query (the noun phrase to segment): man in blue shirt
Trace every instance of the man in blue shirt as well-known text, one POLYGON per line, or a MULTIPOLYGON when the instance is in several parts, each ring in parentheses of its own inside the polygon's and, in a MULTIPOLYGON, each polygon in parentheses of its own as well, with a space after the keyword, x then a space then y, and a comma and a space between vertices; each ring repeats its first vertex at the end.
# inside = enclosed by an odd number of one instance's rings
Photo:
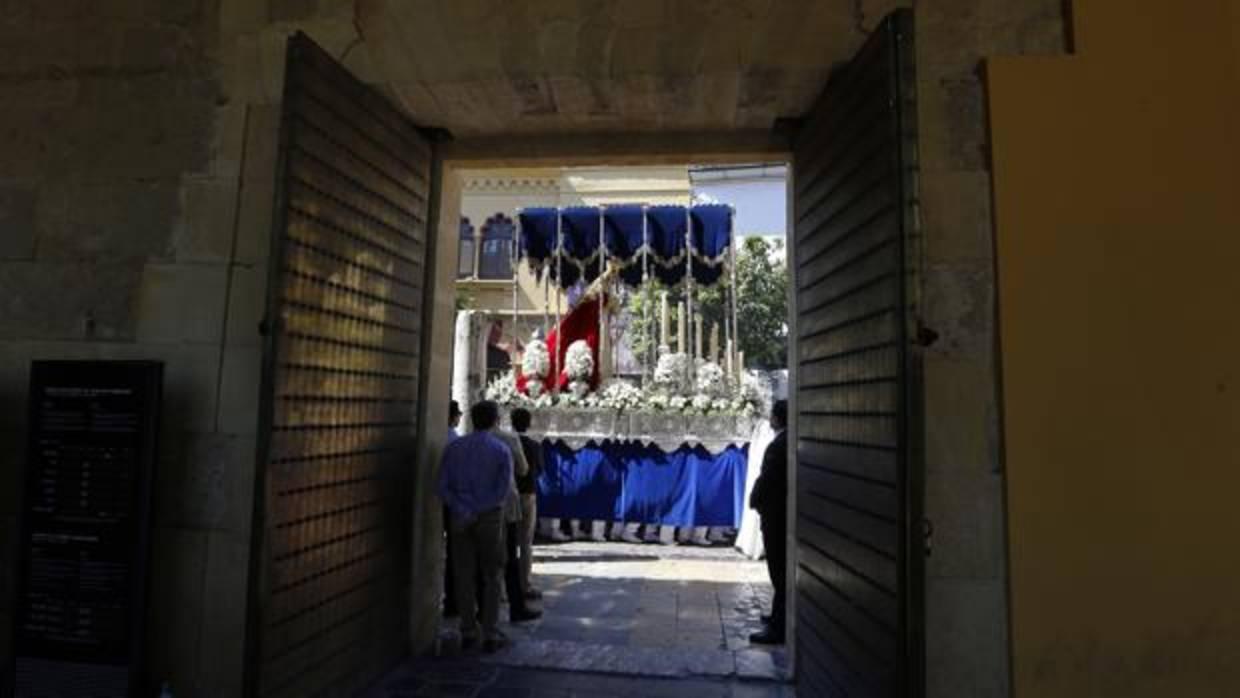
POLYGON ((508 446, 492 433, 499 421, 498 407, 494 402, 484 401, 474 405, 469 412, 474 431, 451 442, 444 450, 440 468, 439 493, 450 513, 449 535, 453 551, 453 571, 463 648, 468 649, 478 642, 480 620, 484 651, 493 652, 507 641, 497 628, 501 577, 505 560, 504 537, 504 504, 515 491, 513 456, 508 446), (481 614, 476 613, 475 574, 482 580, 481 614))

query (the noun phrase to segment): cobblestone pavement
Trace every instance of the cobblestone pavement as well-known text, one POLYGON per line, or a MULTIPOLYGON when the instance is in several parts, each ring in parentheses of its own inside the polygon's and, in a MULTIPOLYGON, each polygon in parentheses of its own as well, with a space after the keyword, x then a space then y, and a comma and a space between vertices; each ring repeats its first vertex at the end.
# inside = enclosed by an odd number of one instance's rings
POLYGON ((372 698, 407 696, 549 696, 622 696, 626 698, 785 697, 794 695, 791 687, 778 681, 787 675, 786 649, 749 646, 748 635, 761 628, 759 617, 769 606, 771 590, 763 563, 748 560, 728 548, 576 542, 535 547, 535 585, 543 590, 543 617, 534 622, 504 625, 512 645, 494 654, 461 653, 454 622, 444 622, 437 651, 440 657, 416 660, 387 679, 372 698))

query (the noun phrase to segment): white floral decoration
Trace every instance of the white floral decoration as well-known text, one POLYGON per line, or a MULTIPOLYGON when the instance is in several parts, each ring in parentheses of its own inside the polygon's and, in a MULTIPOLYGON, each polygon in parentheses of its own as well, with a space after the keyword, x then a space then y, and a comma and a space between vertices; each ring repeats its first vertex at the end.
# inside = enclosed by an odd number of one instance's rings
POLYGON ((588 381, 593 374, 594 366, 594 360, 588 343, 584 340, 577 340, 569 345, 565 357, 565 371, 569 381, 588 381))
POLYGON ((744 411, 745 415, 762 414, 768 411, 771 400, 771 388, 764 378, 753 372, 745 372, 742 377, 738 392, 737 399, 744 403, 744 411))
POLYGON ((501 405, 511 405, 519 403, 523 397, 517 390, 515 372, 509 371, 494 377, 487 386, 484 393, 487 400, 491 400, 501 405))
POLYGON ((618 410, 634 410, 643 406, 644 398, 642 391, 627 380, 619 379, 612 379, 600 390, 599 405, 606 408, 618 410))
POLYGON ((708 414, 713 403, 713 399, 710 395, 702 394, 696 394, 691 398, 690 407, 693 412, 699 414, 708 414))
POLYGON ((539 339, 533 339, 526 346, 522 361, 522 370, 525 375, 538 378, 543 378, 549 373, 551 366, 551 360, 547 344, 539 339))
POLYGON ((685 392, 685 384, 690 358, 686 353, 667 353, 659 357, 654 373, 654 383, 661 389, 675 393, 685 392))
POLYGON ((684 411, 690 404, 690 400, 688 397, 681 395, 674 395, 669 398, 668 403, 669 409, 673 411, 684 411))
POLYGON ((724 371, 716 362, 704 361, 697 366, 696 375, 696 389, 699 393, 714 396, 719 396, 726 392, 728 386, 724 371))

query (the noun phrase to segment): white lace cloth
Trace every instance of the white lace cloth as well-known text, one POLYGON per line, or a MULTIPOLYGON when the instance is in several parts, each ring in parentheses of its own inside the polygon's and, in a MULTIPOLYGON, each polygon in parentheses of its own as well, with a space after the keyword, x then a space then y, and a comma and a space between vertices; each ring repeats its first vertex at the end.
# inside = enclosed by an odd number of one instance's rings
POLYGON ((550 408, 535 411, 529 432, 533 436, 564 442, 569 448, 578 449, 591 442, 598 443, 605 440, 622 441, 638 441, 645 445, 653 444, 664 451, 674 451, 683 445, 702 446, 714 456, 732 446, 742 446, 750 442, 755 430, 763 421, 749 417, 728 415, 693 415, 647 412, 623 413, 612 410, 589 408, 566 409, 550 408))

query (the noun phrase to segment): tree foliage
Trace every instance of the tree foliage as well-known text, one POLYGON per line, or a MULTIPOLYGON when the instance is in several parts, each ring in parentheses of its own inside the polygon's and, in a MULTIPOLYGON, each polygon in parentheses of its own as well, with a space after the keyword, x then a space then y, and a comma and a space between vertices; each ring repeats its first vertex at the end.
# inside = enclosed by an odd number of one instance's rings
MULTIPOLYGON (((782 241, 756 237, 743 238, 737 254, 736 294, 740 350, 744 352, 747 366, 768 369, 786 369, 788 340, 788 274, 782 241)), ((672 289, 652 283, 628 294, 625 306, 629 319, 625 336, 634 356, 645 356, 658 332, 660 296, 666 290, 670 309, 670 332, 675 340, 677 307, 684 299, 684 286, 672 289)), ((697 289, 694 294, 695 313, 704 317, 704 343, 713 323, 719 323, 721 347, 723 343, 723 321, 730 311, 725 277, 724 283, 697 289)), ((688 340, 694 341, 691 326, 688 340)))

